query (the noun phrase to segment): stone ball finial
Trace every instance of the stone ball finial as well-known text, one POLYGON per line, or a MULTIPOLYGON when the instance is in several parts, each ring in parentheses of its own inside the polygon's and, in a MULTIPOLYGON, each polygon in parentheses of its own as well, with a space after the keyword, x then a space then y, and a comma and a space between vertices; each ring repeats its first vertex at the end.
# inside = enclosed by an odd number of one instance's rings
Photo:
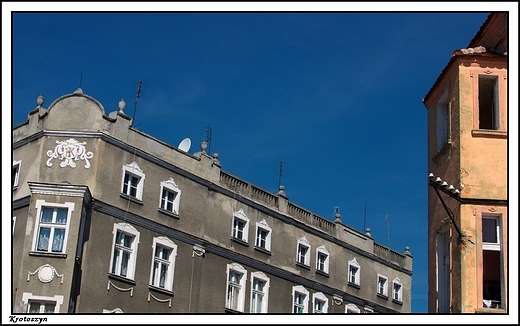
POLYGON ((44 102, 45 98, 44 99, 43 95, 39 95, 37 98, 37 106, 40 107, 41 107, 44 102))
POLYGON ((208 145, 206 140, 203 140, 201 143, 201 151, 205 153, 205 151, 208 145))
POLYGON ((284 192, 285 188, 285 186, 284 185, 280 185, 279 188, 278 195, 286 196, 285 195, 285 190, 284 192))
POLYGON ((370 230, 372 230, 370 228, 366 228, 365 230, 365 234, 368 236, 371 236, 370 230))
POLYGON ((218 153, 213 153, 212 156, 214 159, 218 159, 219 155, 218 153))
POLYGON ((405 254, 410 254, 410 247, 406 246, 405 247, 405 254))
POLYGON ((121 99, 118 104, 119 112, 122 113, 123 113, 124 109, 125 111, 126 105, 126 101, 125 103, 124 99, 121 99))

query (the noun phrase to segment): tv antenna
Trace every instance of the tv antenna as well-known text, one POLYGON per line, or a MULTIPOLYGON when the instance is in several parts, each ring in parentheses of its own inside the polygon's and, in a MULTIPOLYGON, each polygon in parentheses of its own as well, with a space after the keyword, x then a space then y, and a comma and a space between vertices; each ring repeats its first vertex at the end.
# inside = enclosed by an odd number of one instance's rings
POLYGON ((211 126, 208 126, 207 129, 206 135, 208 146, 208 154, 212 153, 211 152, 211 144, 212 130, 211 126))
POLYGON ((282 178, 283 163, 284 162, 280 161, 279 172, 279 187, 281 186, 282 178))
POLYGON ((81 88, 82 84, 82 79, 83 71, 81 71, 80 76, 79 88, 81 88))
POLYGON ((142 82, 141 80, 138 81, 138 85, 135 102, 133 115, 132 120, 132 125, 134 125, 135 120, 135 116, 138 103, 138 101, 140 97, 142 82))

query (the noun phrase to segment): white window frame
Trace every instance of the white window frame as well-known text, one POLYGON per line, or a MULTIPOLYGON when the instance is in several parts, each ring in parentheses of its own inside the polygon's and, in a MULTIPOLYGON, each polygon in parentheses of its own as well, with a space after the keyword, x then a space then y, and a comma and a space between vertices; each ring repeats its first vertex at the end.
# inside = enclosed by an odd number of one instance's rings
POLYGON ((113 225, 113 238, 111 250, 111 254, 109 266, 109 274, 133 280, 135 273, 137 252, 139 241, 140 236, 140 232, 136 228, 131 225, 127 223, 118 223, 113 225), (133 237, 132 243, 130 247, 130 256, 128 261, 127 272, 126 276, 121 276, 121 263, 119 263, 117 267, 115 272, 112 272, 114 263, 114 255, 116 247, 116 239, 118 231, 133 237))
POLYGON ((356 259, 357 258, 354 258, 348 262, 348 281, 350 284, 354 284, 360 286, 360 266, 356 259), (351 270, 352 272, 352 268, 356 268, 356 272, 352 275, 351 270), (353 275, 354 277, 354 282, 352 282, 352 277, 353 275))
MULTIPOLYGON (((22 301, 24 305, 26 313, 28 313, 29 309, 29 305, 30 301, 37 302, 45 303, 46 302, 54 302, 55 304, 54 313, 59 313, 60 311, 60 306, 63 304, 64 296, 60 295, 56 295, 52 297, 46 296, 38 296, 34 295, 31 293, 24 292, 22 295, 22 301)), ((40 310, 44 309, 41 305, 40 310)), ((40 311, 40 313, 45 313, 42 311, 40 311)))
POLYGON ((377 285, 376 283, 377 294, 382 295, 386 297, 388 297, 388 279, 387 277, 383 275, 378 273, 377 276, 377 285), (380 280, 384 280, 384 284, 382 289, 381 289, 380 284, 380 280), (381 291, 382 290, 382 293, 381 291))
POLYGON ((123 165, 122 170, 121 194, 131 198, 135 198, 142 201, 143 192, 145 176, 144 172, 143 172, 135 161, 127 165, 123 165), (137 178, 138 182, 136 186, 136 195, 134 196, 130 195, 130 187, 127 187, 127 192, 124 191, 125 185, 125 177, 127 174, 137 178))
MULTIPOLYGON (((75 207, 75 204, 71 202, 59 203, 46 202, 45 200, 36 200, 35 206, 37 210, 36 216, 35 227, 33 236, 32 249, 35 252, 50 253, 67 254, 67 243, 70 226, 71 217, 75 207), (41 215, 44 208, 67 208, 67 220, 65 224, 59 224, 51 222, 49 223, 45 222, 41 222, 41 215), (40 226, 41 227, 51 228, 48 249, 45 251, 38 250, 38 242, 40 226), (53 238, 54 232, 57 229, 65 229, 63 243, 61 252, 52 252, 52 243, 51 239, 53 238)), ((53 213, 53 222, 55 219, 56 214, 53 213)))
POLYGON ((400 280, 397 277, 393 279, 392 284, 392 300, 397 301, 402 303, 403 301, 402 295, 403 287, 403 286, 400 280), (398 291, 396 291, 396 286, 399 286, 398 291))
POLYGON ((235 263, 227 264, 226 277, 226 298, 225 300, 227 309, 236 310, 234 311, 244 312, 245 302, 245 298, 247 275, 247 270, 239 264, 235 263), (230 273, 237 273, 242 275, 238 283, 232 283, 230 280, 230 273), (231 299, 230 294, 234 288, 238 293, 236 300, 236 307, 232 307, 231 299))
POLYGON ((16 218, 18 217, 14 216, 12 218, 12 234, 14 235, 15 230, 16 220, 16 218))
POLYGON ((244 209, 240 209, 240 210, 234 213, 233 216, 231 228, 231 234, 233 238, 241 240, 247 243, 249 241, 248 240, 249 219, 246 215, 243 210, 244 209), (235 227, 235 221, 244 223, 243 224, 243 228, 241 230, 235 227), (239 234, 239 230, 240 230, 242 234, 240 238, 239 234))
MULTIPOLYGON (((495 234, 497 241, 496 243, 492 242, 484 242, 484 240, 482 240, 482 249, 485 250, 497 251, 501 251, 501 221, 500 216, 487 214, 483 214, 482 217, 482 225, 484 219, 496 221, 495 234)), ((484 239, 484 229, 482 229, 482 239, 484 239)))
POLYGON ((307 313, 308 311, 309 291, 304 288, 303 286, 299 285, 297 286, 293 286, 292 291, 292 308, 291 313, 296 313, 294 308, 299 307, 303 308, 302 314, 303 313, 307 313), (296 294, 299 294, 304 296, 303 301, 302 303, 297 303, 296 300, 296 294))
POLYGON ((326 248, 324 247, 326 246, 320 245, 316 250, 316 270, 329 274, 329 266, 330 254, 326 248), (320 265, 321 259, 320 261, 320 256, 324 256, 325 258, 323 262, 323 269, 320 269, 320 265))
POLYGON ((328 313, 329 300, 328 299, 322 292, 316 292, 318 293, 313 293, 313 313, 320 313, 325 314, 323 313, 328 313), (323 304, 323 308, 322 306, 321 311, 316 309, 316 305, 317 301, 321 301, 323 304))
POLYGON ((361 312, 360 308, 359 308, 354 304, 350 303, 345 306, 345 313, 348 314, 360 314, 361 312))
POLYGON ((298 238, 296 249, 296 262, 300 264, 302 264, 306 266, 310 266, 310 258, 311 246, 307 239, 306 240, 305 236, 299 239, 298 238), (304 255, 301 255, 301 249, 302 247, 307 249, 304 255), (303 257, 304 262, 300 261, 302 260, 301 258, 303 257))
POLYGON ((150 277, 149 284, 154 287, 164 289, 169 291, 173 291, 174 276, 175 266, 175 260, 177 253, 177 246, 171 239, 164 237, 156 237, 153 239, 152 252, 152 260, 150 272, 150 277), (163 287, 158 284, 160 276, 159 274, 159 270, 155 270, 154 266, 156 262, 160 265, 164 266, 165 265, 167 266, 167 270, 165 278, 165 283, 163 287), (160 246, 171 251, 168 259, 166 260, 161 257, 156 257, 157 246, 160 246))
POLYGON ((263 273, 258 271, 251 273, 251 285, 250 308, 250 313, 268 313, 268 299, 269 295, 270 279, 263 273), (260 311, 255 311, 254 301, 254 295, 262 295, 262 302, 261 306, 260 311), (254 280, 257 279, 264 282, 264 287, 262 292, 258 291, 259 290, 254 289, 254 280))
POLYGON ((160 192, 159 205, 160 209, 174 214, 179 215, 180 200, 181 192, 180 188, 177 185, 172 177, 167 180, 161 182, 161 188, 160 192), (165 190, 166 191, 174 194, 174 198, 172 202, 172 209, 167 209, 168 203, 167 199, 163 198, 165 190))
POLYGON ((271 238, 272 230, 264 219, 260 222, 256 222, 256 229, 255 246, 262 249, 269 251, 271 251, 271 238), (260 232, 261 230, 265 231, 267 234, 265 238, 265 245, 263 248, 260 244, 260 232))
POLYGON ((14 177, 14 180, 12 180, 12 185, 13 189, 17 188, 19 184, 19 180, 21 169, 21 165, 22 161, 20 160, 13 160, 13 169, 17 168, 16 169, 16 173, 14 177))

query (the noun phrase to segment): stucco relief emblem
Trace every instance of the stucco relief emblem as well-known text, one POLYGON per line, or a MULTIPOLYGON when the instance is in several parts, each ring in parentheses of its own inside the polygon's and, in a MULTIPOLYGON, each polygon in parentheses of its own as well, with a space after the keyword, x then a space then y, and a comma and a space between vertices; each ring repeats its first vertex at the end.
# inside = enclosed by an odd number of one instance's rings
POLYGON ((53 152, 52 150, 47 151, 47 155, 49 158, 46 163, 47 166, 52 166, 51 160, 55 158, 61 160, 60 166, 62 167, 71 166, 73 169, 76 165, 75 161, 81 160, 85 160, 85 168, 90 168, 90 163, 88 159, 90 159, 94 156, 92 152, 87 152, 85 146, 87 142, 79 142, 72 138, 65 141, 56 141, 57 144, 53 152))
POLYGON ((36 271, 32 272, 28 272, 27 280, 28 282, 30 281, 30 277, 37 274, 37 276, 40 282, 44 283, 48 283, 52 281, 55 275, 61 278, 61 282, 59 283, 63 283, 63 274, 59 274, 54 267, 48 264, 47 264, 40 266, 36 271))

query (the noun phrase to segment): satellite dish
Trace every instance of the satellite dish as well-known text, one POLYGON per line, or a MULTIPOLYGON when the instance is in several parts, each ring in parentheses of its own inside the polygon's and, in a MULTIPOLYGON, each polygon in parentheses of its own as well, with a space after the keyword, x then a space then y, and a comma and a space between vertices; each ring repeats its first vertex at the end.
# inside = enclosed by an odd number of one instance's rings
POLYGON ((185 152, 188 152, 191 146, 191 140, 188 138, 184 138, 180 143, 178 147, 179 149, 185 152))

